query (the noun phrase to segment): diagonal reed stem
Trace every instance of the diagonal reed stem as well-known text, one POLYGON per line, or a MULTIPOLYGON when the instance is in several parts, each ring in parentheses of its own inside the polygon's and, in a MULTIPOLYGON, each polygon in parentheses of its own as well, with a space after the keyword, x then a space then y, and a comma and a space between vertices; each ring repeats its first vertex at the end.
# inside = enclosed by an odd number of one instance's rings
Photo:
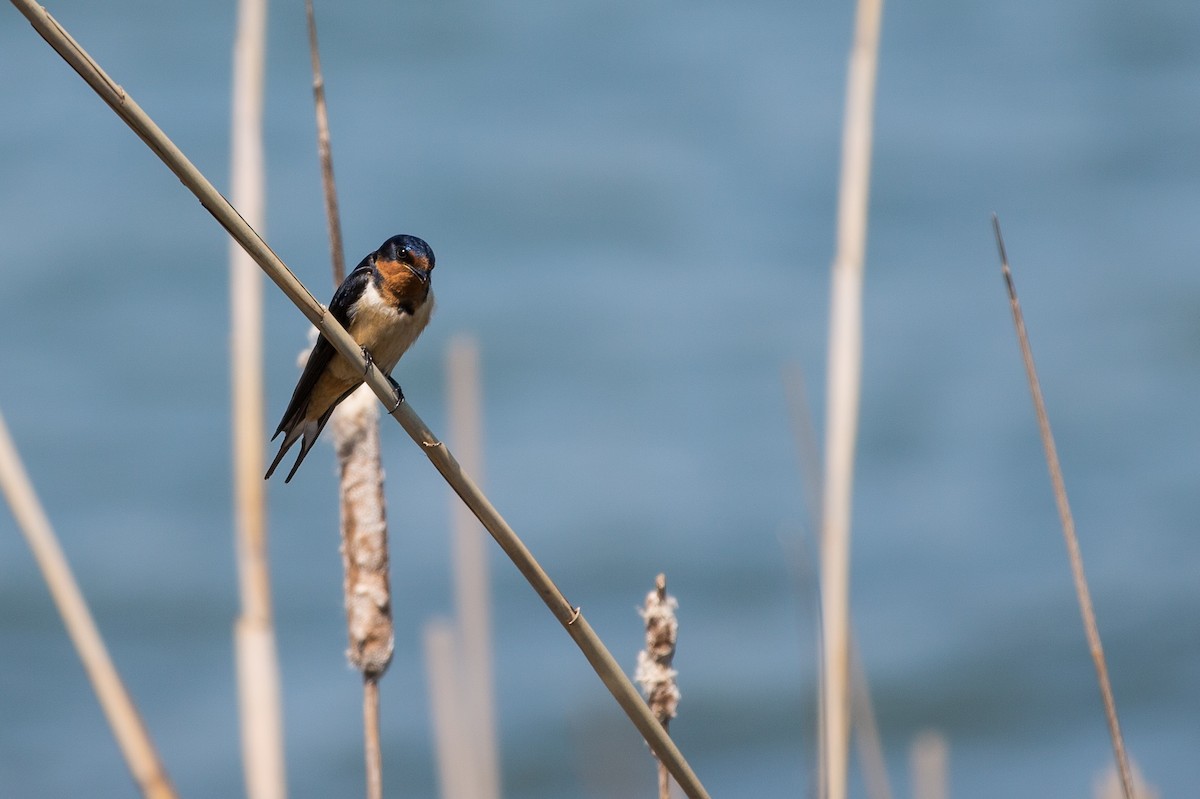
POLYGON ((45 580, 132 775, 145 799, 176 799, 177 795, 141 718, 113 663, 85 600, 19 456, 2 415, 0 415, 0 493, 4 494, 43 574, 45 580))
MULTIPOLYGON (((31 0, 11 0, 37 31, 190 190, 217 222, 238 242, 341 355, 366 374, 366 382, 388 408, 394 401, 393 389, 378 368, 367 362, 356 342, 313 296, 251 227, 123 89, 113 81, 43 7, 31 0)), ((572 606, 488 499, 406 401, 391 414, 423 451, 436 469, 473 512, 574 641, 611 694, 690 799, 707 799, 707 792, 683 756, 578 608, 572 606)))
POLYGON ((1024 321, 997 216, 993 213, 993 227, 1024 365, 1033 401, 1069 559, 1086 637, 1096 671, 1117 767, 1126 799, 1135 799, 1134 783, 1121 732, 1101 640, 1088 586, 1072 513, 1069 505, 1062 472, 1024 321))

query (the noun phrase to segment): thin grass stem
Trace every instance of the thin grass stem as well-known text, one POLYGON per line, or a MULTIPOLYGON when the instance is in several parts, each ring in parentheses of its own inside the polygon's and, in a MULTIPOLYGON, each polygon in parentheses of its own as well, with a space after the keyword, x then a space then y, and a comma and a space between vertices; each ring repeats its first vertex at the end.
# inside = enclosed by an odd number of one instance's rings
POLYGON ((378 677, 364 674, 363 681, 364 685, 363 704, 366 775, 366 799, 383 799, 382 760, 380 730, 380 706, 378 677))
POLYGON ((1057 451, 1028 336, 1001 232, 998 216, 993 215, 993 227, 1015 327, 1030 389, 1067 550, 1086 637, 1097 674, 1099 686, 1117 767, 1126 799, 1135 799, 1135 784, 1120 728, 1115 702, 1075 527, 1057 451))
MULTIPOLYGON (((850 683, 850 714, 860 766, 868 799, 891 799, 892 793, 868 679, 859 655, 852 620, 849 629, 850 683)), ((788 405, 802 467, 801 478, 810 513, 815 518, 820 518, 819 505, 823 482, 820 471, 816 466, 819 461, 819 449, 805 392, 803 374, 800 365, 796 364, 783 372, 788 405)), ((824 760, 819 749, 817 753, 818 796, 825 796, 824 760)), ((818 749, 821 741, 823 695, 818 695, 818 749)), ((806 576, 798 566, 794 570, 798 593, 806 576)), ((817 635, 816 652, 821 653, 821 639, 817 635)), ((807 536, 803 536, 805 544, 812 545, 807 536)))
POLYGON ((306 13, 313 78, 313 89, 316 120, 318 150, 326 212, 334 286, 338 286, 344 280, 346 272, 339 208, 332 159, 332 152, 323 74, 320 59, 314 9, 312 0, 306 0, 306 13))
POLYGON ((855 638, 853 627, 851 627, 850 653, 851 669, 851 716, 854 727, 854 739, 858 756, 859 768, 863 778, 867 799, 892 799, 892 792, 875 711, 868 681, 855 638))

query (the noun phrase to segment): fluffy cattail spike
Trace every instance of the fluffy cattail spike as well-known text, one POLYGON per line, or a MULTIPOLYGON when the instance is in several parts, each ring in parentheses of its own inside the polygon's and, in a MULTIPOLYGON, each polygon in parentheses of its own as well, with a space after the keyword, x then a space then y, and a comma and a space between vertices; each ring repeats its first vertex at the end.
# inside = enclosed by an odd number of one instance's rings
MULTIPOLYGON (((646 649, 639 652, 634 679, 640 686, 652 712, 665 729, 676 715, 680 696, 676 681, 677 673, 672 664, 676 649, 678 622, 675 614, 678 604, 675 598, 667 594, 665 573, 656 576, 656 589, 649 592, 639 614, 645 622, 646 636, 646 649)), ((659 799, 668 799, 670 792, 669 772, 659 763, 659 799)))

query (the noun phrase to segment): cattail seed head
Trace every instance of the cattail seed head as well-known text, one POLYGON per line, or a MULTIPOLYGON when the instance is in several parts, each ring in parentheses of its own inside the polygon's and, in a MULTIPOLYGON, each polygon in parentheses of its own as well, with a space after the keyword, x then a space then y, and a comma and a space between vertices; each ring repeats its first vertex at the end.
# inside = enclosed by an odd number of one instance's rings
POLYGON ((680 696, 676 681, 677 672, 671 667, 676 648, 678 624, 675 614, 678 604, 675 598, 667 594, 665 575, 659 574, 656 579, 656 588, 648 594, 639 614, 645 622, 646 636, 646 649, 639 652, 634 678, 640 686, 653 713, 664 726, 676 715, 680 696))
POLYGON ((393 655, 394 637, 391 610, 386 514, 382 486, 378 422, 378 403, 369 388, 363 386, 339 405, 333 416, 334 438, 341 476, 342 508, 342 550, 345 578, 344 590, 349 639, 348 660, 367 677, 378 678, 387 668, 393 655))

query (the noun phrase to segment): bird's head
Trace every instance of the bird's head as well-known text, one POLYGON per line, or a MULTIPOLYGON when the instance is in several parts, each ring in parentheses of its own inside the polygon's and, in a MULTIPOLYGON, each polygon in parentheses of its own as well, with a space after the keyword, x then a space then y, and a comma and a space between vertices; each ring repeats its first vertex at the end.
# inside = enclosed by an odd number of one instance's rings
POLYGON ((429 245, 423 240, 414 236, 401 234, 390 238, 377 250, 377 261, 393 262, 404 268, 423 285, 428 286, 431 273, 435 265, 435 256, 429 245))

